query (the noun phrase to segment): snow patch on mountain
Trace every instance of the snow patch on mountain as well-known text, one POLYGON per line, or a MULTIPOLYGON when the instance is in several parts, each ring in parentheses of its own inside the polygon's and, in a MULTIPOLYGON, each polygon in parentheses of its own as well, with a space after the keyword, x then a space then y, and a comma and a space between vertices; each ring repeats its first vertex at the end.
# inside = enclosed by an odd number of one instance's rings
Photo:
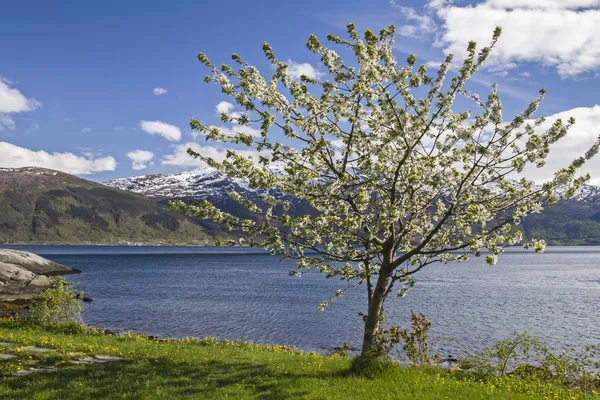
MULTIPOLYGON (((214 202, 228 198, 227 192, 232 191, 248 195, 257 195, 262 192, 257 189, 250 188, 247 181, 240 179, 233 179, 227 177, 211 167, 204 167, 189 171, 175 174, 144 175, 126 178, 119 178, 104 183, 105 185, 155 198, 183 198, 208 199, 214 202)), ((572 199, 585 202, 600 203, 600 187, 585 184, 572 199)), ((284 166, 278 165, 271 168, 271 172, 277 175, 285 175, 284 166)))
POLYGON ((226 177, 213 168, 207 167, 176 174, 165 175, 161 174, 157 175, 145 175, 127 178, 120 178, 105 182, 105 185, 152 197, 163 198, 192 198, 201 199, 206 198, 217 199, 221 199, 227 196, 226 192, 231 191, 252 191, 246 182, 238 179, 231 179, 226 177))

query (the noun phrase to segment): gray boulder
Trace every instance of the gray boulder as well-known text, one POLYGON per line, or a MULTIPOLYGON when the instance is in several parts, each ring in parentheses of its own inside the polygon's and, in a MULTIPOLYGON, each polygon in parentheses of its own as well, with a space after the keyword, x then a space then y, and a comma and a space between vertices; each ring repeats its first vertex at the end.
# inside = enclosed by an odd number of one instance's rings
POLYGON ((67 274, 79 273, 82 271, 76 269, 64 266, 29 252, 5 249, 0 249, 0 300, 5 300, 26 299, 30 298, 37 292, 52 286, 52 281, 49 277, 67 274))

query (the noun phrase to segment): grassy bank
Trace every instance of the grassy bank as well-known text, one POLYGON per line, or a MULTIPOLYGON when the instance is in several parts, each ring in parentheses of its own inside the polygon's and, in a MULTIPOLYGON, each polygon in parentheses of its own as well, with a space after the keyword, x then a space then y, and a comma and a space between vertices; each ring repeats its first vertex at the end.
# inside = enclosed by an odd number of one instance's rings
POLYGON ((116 398, 153 399, 183 398, 190 399, 293 399, 507 399, 582 399, 599 397, 518 378, 495 378, 484 380, 462 372, 453 372, 436 369, 412 368, 390 365, 371 379, 351 373, 351 361, 337 356, 329 357, 295 351, 289 348, 226 342, 220 343, 210 339, 199 339, 159 342, 138 336, 114 336, 95 331, 70 333, 64 328, 26 327, 11 321, 0 321, 0 342, 12 342, 17 346, 3 346, 0 352, 15 354, 16 358, 0 361, 0 399, 53 399, 116 398), (103 364, 73 365, 69 361, 80 357, 101 355, 117 356, 124 359, 103 364), (38 365, 59 365, 58 371, 15 376, 16 371, 28 368, 34 362, 38 365), (31 345, 56 349, 52 352, 38 354, 23 348, 31 345))

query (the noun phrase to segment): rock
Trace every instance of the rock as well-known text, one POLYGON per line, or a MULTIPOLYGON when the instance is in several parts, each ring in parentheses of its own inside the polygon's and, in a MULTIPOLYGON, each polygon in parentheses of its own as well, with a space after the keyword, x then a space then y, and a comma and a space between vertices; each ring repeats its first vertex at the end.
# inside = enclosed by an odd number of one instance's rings
POLYGON ((450 356, 447 358, 441 359, 440 362, 457 363, 458 361, 458 359, 450 356))
POLYGON ((82 271, 61 265, 29 252, 5 249, 0 249, 0 300, 29 299, 38 291, 48 288, 52 285, 52 281, 49 277, 67 274, 79 273, 82 271))
POLYGON ((59 369, 55 366, 43 366, 45 367, 33 368, 32 368, 21 370, 15 373, 15 376, 23 376, 28 375, 32 373, 45 372, 51 372, 56 371, 59 369))
POLYGON ((114 361, 119 361, 123 359, 121 357, 111 356, 96 356, 94 360, 94 362, 101 363, 111 362, 114 361))
POLYGON ((79 273, 82 271, 65 266, 44 258, 35 254, 29 252, 9 249, 0 249, 0 263, 11 264, 22 268, 37 275, 51 276, 55 276, 67 274, 74 274, 79 273))
POLYGON ((91 364, 95 361, 93 360, 95 359, 88 357, 85 358, 71 361, 72 364, 79 365, 84 365, 91 364))
POLYGON ((75 360, 71 361, 72 364, 81 365, 86 365, 96 363, 104 363, 123 360, 121 357, 109 356, 97 356, 94 358, 88 357, 77 360, 75 360))
POLYGON ((52 352, 56 350, 54 349, 44 348, 33 346, 29 346, 25 347, 21 347, 21 351, 25 351, 39 353, 52 352))
POLYGON ((85 302, 92 302, 93 300, 92 298, 84 296, 83 293, 78 293, 76 296, 77 299, 82 301, 85 302))

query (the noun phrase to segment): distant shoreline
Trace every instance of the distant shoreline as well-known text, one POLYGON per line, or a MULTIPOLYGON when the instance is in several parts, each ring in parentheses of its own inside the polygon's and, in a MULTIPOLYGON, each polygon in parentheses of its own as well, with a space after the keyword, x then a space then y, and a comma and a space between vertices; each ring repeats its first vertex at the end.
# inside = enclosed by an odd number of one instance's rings
POLYGON ((67 243, 32 243, 28 242, 26 243, 20 242, 22 243, 0 243, 0 248, 3 246, 83 246, 112 247, 223 247, 244 248, 250 246, 244 245, 234 245, 236 246, 226 245, 217 246, 214 244, 190 244, 186 243, 178 244, 153 244, 149 243, 139 244, 135 243, 131 244, 115 243, 73 243, 75 244, 67 243))
MULTIPOLYGON (((108 247, 211 247, 234 248, 251 248, 247 245, 222 245, 218 246, 213 243, 211 244, 192 244, 186 243, 168 244, 136 243, 129 244, 117 243, 39 243, 21 242, 19 243, 0 243, 0 249, 4 246, 79 246, 108 247)), ((547 247, 589 247, 600 246, 600 243, 562 243, 548 242, 547 247)), ((506 248, 515 248, 522 247, 519 245, 515 245, 511 246, 506 246, 506 248)))

